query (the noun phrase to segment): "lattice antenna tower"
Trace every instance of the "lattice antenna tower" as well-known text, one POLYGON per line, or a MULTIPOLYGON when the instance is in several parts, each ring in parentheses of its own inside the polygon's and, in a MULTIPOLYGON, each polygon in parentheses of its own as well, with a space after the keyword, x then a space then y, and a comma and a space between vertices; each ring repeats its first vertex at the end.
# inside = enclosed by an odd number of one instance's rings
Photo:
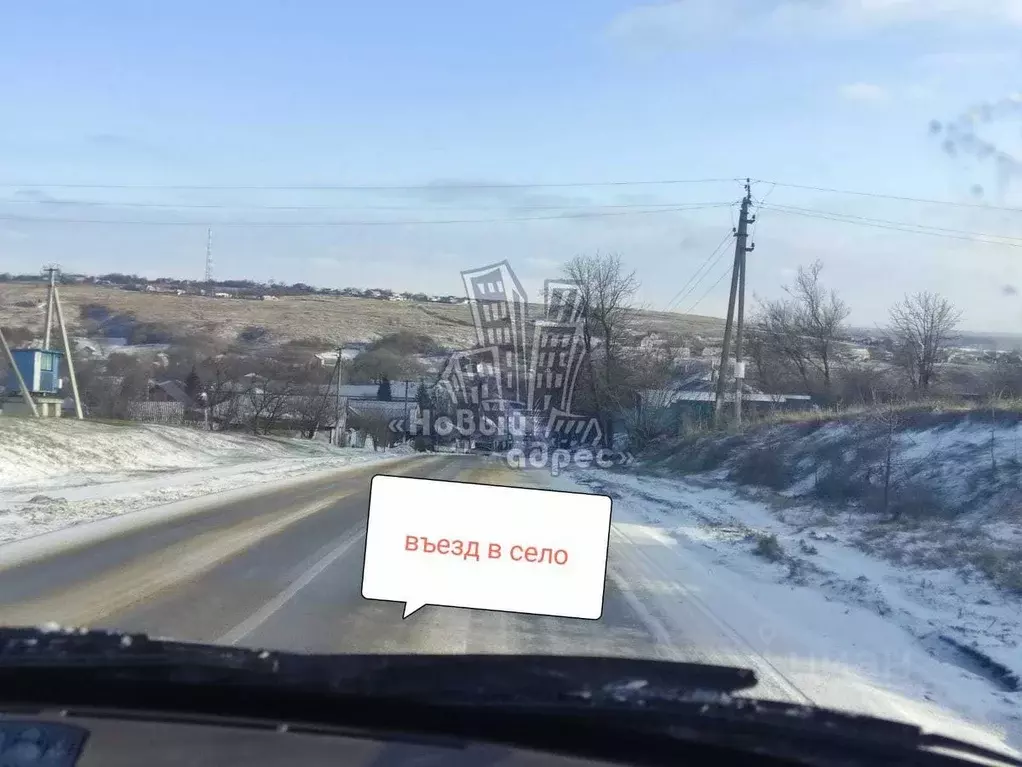
POLYGON ((213 292, 213 281, 214 277, 213 268, 212 241, 212 230, 211 227, 207 229, 207 238, 205 264, 205 271, 204 280, 206 284, 207 295, 212 296, 213 292))

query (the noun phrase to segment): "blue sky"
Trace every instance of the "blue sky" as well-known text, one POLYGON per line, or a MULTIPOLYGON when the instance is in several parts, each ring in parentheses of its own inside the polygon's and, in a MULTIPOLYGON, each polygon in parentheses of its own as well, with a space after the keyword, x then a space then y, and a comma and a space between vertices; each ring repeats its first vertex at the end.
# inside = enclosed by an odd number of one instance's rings
MULTIPOLYGON (((202 276, 207 223, 213 226, 217 275, 457 293, 461 269, 508 257, 532 290, 576 252, 617 250, 643 281, 642 301, 664 309, 733 225, 734 209, 725 207, 664 212, 664 206, 737 201, 739 183, 479 189, 437 188, 449 183, 546 184, 750 177, 793 184, 1007 207, 1022 203, 1012 158, 1022 157, 1022 103, 1009 100, 1020 87, 1022 0, 690 0, 653 4, 605 0, 490 2, 176 2, 172 4, 60 1, 6 5, 0 14, 0 271, 31 271, 52 260, 71 270, 202 276), (975 134, 1003 152, 1002 171, 962 150, 951 157, 927 130, 931 120, 950 121, 980 103, 1003 105, 975 134), (202 186, 430 186, 411 190, 212 190, 202 186), (487 219, 473 224, 395 225, 397 221, 487 219), (552 220, 506 221, 582 212, 616 214, 552 220), (66 188, 77 183, 149 188, 66 188), (359 226, 281 226, 341 221, 359 226)), ((825 278, 850 302, 858 323, 881 322, 888 306, 908 290, 935 289, 961 305, 968 328, 1015 331, 1022 319, 1020 248, 918 234, 818 217, 834 214, 1018 238, 1022 245, 1022 213, 836 194, 757 183, 753 195, 764 200, 748 269, 751 292, 772 298, 799 264, 822 258, 825 278)), ((673 309, 723 313, 728 280, 706 293, 727 267, 723 259, 673 309)))

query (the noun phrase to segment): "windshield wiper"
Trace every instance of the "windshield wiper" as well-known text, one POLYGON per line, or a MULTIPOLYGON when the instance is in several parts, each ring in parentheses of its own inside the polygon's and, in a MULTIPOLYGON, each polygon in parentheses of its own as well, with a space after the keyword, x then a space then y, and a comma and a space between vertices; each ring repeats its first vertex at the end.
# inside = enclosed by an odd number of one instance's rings
POLYGON ((752 670, 698 664, 599 657, 464 655, 317 655, 265 651, 149 638, 142 634, 76 630, 0 629, 0 705, 129 710, 134 717, 173 711, 194 716, 225 716, 303 722, 306 727, 362 726, 382 730, 410 730, 517 743, 516 728, 544 726, 544 742, 537 734, 531 746, 565 747, 573 732, 576 752, 586 738, 595 749, 600 738, 654 737, 666 742, 700 743, 799 760, 818 753, 822 764, 851 752, 879 764, 899 755, 925 757, 925 764, 959 764, 964 757, 981 757, 1001 764, 1022 765, 1022 760, 963 741, 924 732, 917 726, 796 704, 762 701, 732 695, 756 686, 752 670))
POLYGON ((74 670, 109 677, 199 683, 266 684, 334 693, 425 699, 436 701, 510 702, 573 701, 581 705, 652 703, 656 701, 711 700, 756 686, 757 680, 753 670, 711 665, 622 658, 592 657, 470 655, 320 655, 257 650, 150 638, 146 635, 79 629, 0 628, 0 674, 9 678, 13 671, 74 670))

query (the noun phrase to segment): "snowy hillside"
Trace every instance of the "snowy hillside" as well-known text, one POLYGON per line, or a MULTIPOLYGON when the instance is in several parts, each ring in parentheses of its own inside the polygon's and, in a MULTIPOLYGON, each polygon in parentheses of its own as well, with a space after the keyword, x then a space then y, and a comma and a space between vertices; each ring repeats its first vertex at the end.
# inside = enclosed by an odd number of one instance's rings
POLYGON ((573 483, 613 497, 616 535, 642 542, 640 561, 654 581, 682 584, 689 593, 672 594, 666 612, 703 599, 775 666, 802 685, 817 702, 854 711, 863 684, 902 697, 902 711, 886 715, 936 726, 927 705, 957 712, 1022 748, 1022 488, 1020 464, 1022 419, 1013 412, 915 410, 754 428, 743 434, 694 437, 660 445, 642 457, 634 471, 573 471, 573 483), (817 689, 809 667, 852 682, 817 689))
POLYGON ((112 425, 89 421, 0 418, 0 543, 127 512, 222 491, 404 455, 401 450, 381 451, 335 448, 323 442, 294 439, 275 439, 213 433, 199 429, 153 425, 112 425))
POLYGON ((723 438, 704 437, 666 446, 647 457, 646 466, 666 475, 712 472, 713 478, 776 491, 776 502, 790 505, 807 502, 832 513, 848 512, 850 523, 861 531, 861 546, 880 552, 896 562, 929 567, 953 567, 969 577, 985 578, 1010 592, 1022 595, 1022 448, 1022 414, 1006 411, 943 412, 934 410, 914 410, 819 422, 780 425, 723 438))

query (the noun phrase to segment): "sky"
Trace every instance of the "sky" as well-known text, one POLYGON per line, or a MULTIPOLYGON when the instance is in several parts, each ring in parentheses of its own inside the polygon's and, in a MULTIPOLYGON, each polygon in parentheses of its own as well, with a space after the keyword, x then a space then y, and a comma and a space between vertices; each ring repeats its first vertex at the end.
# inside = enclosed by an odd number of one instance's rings
POLYGON ((338 0, 155 3, 56 0, 4 5, 0 18, 0 272, 33 272, 54 261, 70 272, 120 272, 202 278, 208 226, 213 230, 214 273, 220 277, 459 294, 461 271, 507 258, 536 299, 544 278, 559 276, 562 264, 578 253, 617 252, 642 283, 637 299, 646 307, 721 316, 726 311, 730 241, 745 178, 750 178, 756 218, 746 274, 751 302, 779 297, 799 266, 821 260, 823 281, 849 303, 856 325, 882 324, 889 307, 909 292, 931 289, 962 309, 964 329, 1015 332, 1022 326, 1022 65, 1022 0, 682 0, 658 3, 592 0, 346 2, 338 0))

